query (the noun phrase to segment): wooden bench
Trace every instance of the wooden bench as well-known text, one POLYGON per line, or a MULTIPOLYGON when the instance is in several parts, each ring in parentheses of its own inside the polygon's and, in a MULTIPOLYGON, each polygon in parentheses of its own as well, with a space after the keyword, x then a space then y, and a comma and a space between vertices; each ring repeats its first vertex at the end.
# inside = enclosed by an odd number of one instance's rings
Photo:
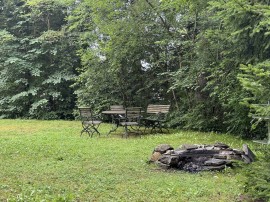
POLYGON ((145 131, 147 128, 151 128, 151 132, 154 130, 158 129, 160 131, 158 132, 163 132, 162 129, 163 128, 167 130, 168 132, 168 130, 165 123, 166 123, 166 115, 169 113, 170 105, 164 105, 150 104, 147 106, 146 115, 146 116, 143 120, 145 127, 145 131))

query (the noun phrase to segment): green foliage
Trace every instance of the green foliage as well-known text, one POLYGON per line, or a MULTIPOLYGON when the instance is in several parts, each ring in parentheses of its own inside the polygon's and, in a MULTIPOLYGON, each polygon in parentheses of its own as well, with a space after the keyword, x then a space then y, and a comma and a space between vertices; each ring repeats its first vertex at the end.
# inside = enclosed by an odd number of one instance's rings
POLYGON ((68 33, 62 28, 64 24, 65 20, 67 6, 60 2, 48 1, 37 1, 26 4, 23 1, 19 3, 13 2, 4 2, 3 8, 3 12, 6 18, 7 24, 4 30, 1 31, 1 41, 0 45, 1 49, 0 64, 0 104, 0 116, 14 118, 23 117, 53 119, 58 118, 72 118, 72 110, 75 104, 75 97, 70 86, 74 82, 73 80, 76 75, 75 66, 79 64, 79 60, 76 54, 76 45, 69 37, 68 33))
MULTIPOLYGON (((237 75, 241 73, 240 64, 244 65, 257 63, 259 61, 263 61, 269 54, 267 43, 268 39, 266 25, 267 14, 263 14, 258 10, 270 7, 262 2, 258 2, 244 1, 240 0, 238 1, 210 1, 207 9, 212 16, 201 20, 205 27, 199 34, 196 52, 198 57, 195 61, 196 66, 200 65, 201 69, 205 76, 206 83, 200 91, 208 94, 208 100, 213 109, 209 119, 213 120, 216 118, 222 123, 226 131, 242 135, 247 137, 251 137, 255 134, 251 127, 248 106, 241 104, 249 96, 249 92, 244 89, 238 79, 237 75), (265 41, 265 43, 260 42, 265 41)), ((205 13, 204 17, 208 17, 209 13, 205 13)))
POLYGON ((250 96, 245 98, 243 102, 251 108, 256 115, 261 116, 269 116, 270 114, 270 107, 263 104, 268 104, 269 100, 270 86, 269 78, 270 74, 270 61, 266 61, 262 62, 255 65, 241 65, 241 69, 243 70, 243 73, 238 76, 241 83, 246 90, 250 92, 250 96))
MULTIPOLYGON (((166 28, 167 24, 162 21, 157 19, 162 19, 160 12, 156 10, 156 4, 147 3, 147 1, 138 1, 127 4, 121 1, 114 1, 114 3, 98 3, 90 1, 86 1, 82 6, 84 8, 74 10, 74 15, 71 19, 73 23, 78 26, 77 30, 86 30, 80 35, 83 42, 80 52, 83 63, 84 72, 79 82, 83 82, 88 84, 88 98, 80 94, 86 92, 82 89, 79 89, 78 94, 79 99, 85 97, 79 102, 84 102, 94 98, 96 94, 100 95, 98 104, 105 100, 112 102, 119 100, 125 105, 139 105, 144 106, 150 102, 159 102, 164 99, 166 103, 171 102, 172 94, 168 92, 170 78, 162 73, 173 71, 177 68, 177 64, 173 63, 169 64, 177 47, 172 46, 173 50, 168 53, 168 48, 173 41, 169 40, 170 34, 166 28), (102 79, 97 81, 92 75, 92 71, 96 73, 96 77, 100 78, 105 73, 107 83, 102 79), (84 15, 78 11, 84 12, 86 3, 91 12, 84 15), (107 86, 110 96, 102 91, 107 86), (95 27, 89 27, 88 22, 94 22, 95 27), (85 22, 80 21, 85 18, 85 22), (96 86, 105 86, 100 88, 96 86), (81 16, 80 19, 76 16, 81 16), (88 77, 83 76, 88 74, 88 77), (101 70, 98 69, 102 66, 101 70)), ((77 29, 74 25, 71 29, 77 29)), ((169 12, 168 17, 173 14, 169 12)))
POLYGON ((8 42, 14 40, 14 36, 7 31, 5 30, 1 30, 0 33, 1 40, 0 43, 2 46, 3 44, 8 42))
POLYGON ((270 148, 268 147, 262 147, 260 153, 261 153, 261 157, 258 161, 253 163, 251 167, 247 170, 247 180, 245 184, 245 191, 255 199, 259 199, 265 201, 270 201, 270 162, 269 158, 270 152, 270 148))

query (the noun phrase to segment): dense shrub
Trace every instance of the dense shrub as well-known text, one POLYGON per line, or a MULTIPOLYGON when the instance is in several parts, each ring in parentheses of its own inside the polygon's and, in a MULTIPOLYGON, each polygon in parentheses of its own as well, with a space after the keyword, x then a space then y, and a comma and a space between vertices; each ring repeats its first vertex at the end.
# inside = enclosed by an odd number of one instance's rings
POLYGON ((270 202, 270 157, 269 159, 270 153, 270 148, 269 146, 264 148, 260 151, 262 152, 262 157, 261 157, 248 168, 247 172, 246 191, 249 195, 251 195, 254 199, 258 199, 263 201, 270 202))

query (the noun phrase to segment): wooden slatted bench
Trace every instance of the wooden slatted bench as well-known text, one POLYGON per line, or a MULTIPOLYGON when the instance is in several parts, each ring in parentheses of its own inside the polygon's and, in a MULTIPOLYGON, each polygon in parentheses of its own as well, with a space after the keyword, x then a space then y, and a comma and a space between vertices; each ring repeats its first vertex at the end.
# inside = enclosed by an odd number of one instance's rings
POLYGON ((169 113, 170 105, 164 105, 150 104, 147 106, 146 115, 146 116, 143 120, 145 127, 145 131, 147 128, 151 128, 151 132, 154 130, 158 129, 160 131, 158 132, 163 132, 162 129, 163 128, 167 130, 168 132, 168 130, 165 124, 166 120, 166 115, 169 113))

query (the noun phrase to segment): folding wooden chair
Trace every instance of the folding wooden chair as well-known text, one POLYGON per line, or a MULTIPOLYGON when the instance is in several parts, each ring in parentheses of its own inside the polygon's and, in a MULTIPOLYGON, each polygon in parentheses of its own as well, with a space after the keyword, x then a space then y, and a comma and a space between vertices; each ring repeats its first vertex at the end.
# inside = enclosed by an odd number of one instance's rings
POLYGON ((125 128, 125 132, 124 134, 127 139, 129 132, 141 133, 141 132, 138 127, 140 127, 141 111, 141 107, 130 107, 126 108, 126 113, 124 119, 119 124, 125 128), (136 129, 134 128, 137 127, 136 129), (133 131, 130 130, 132 129, 133 131))
POLYGON ((92 137, 94 133, 97 133, 100 137, 100 131, 99 133, 98 128, 102 122, 102 121, 97 119, 97 117, 93 115, 92 110, 90 107, 79 107, 80 116, 83 128, 81 132, 81 137, 84 132, 87 133, 88 133, 89 137, 92 137))

